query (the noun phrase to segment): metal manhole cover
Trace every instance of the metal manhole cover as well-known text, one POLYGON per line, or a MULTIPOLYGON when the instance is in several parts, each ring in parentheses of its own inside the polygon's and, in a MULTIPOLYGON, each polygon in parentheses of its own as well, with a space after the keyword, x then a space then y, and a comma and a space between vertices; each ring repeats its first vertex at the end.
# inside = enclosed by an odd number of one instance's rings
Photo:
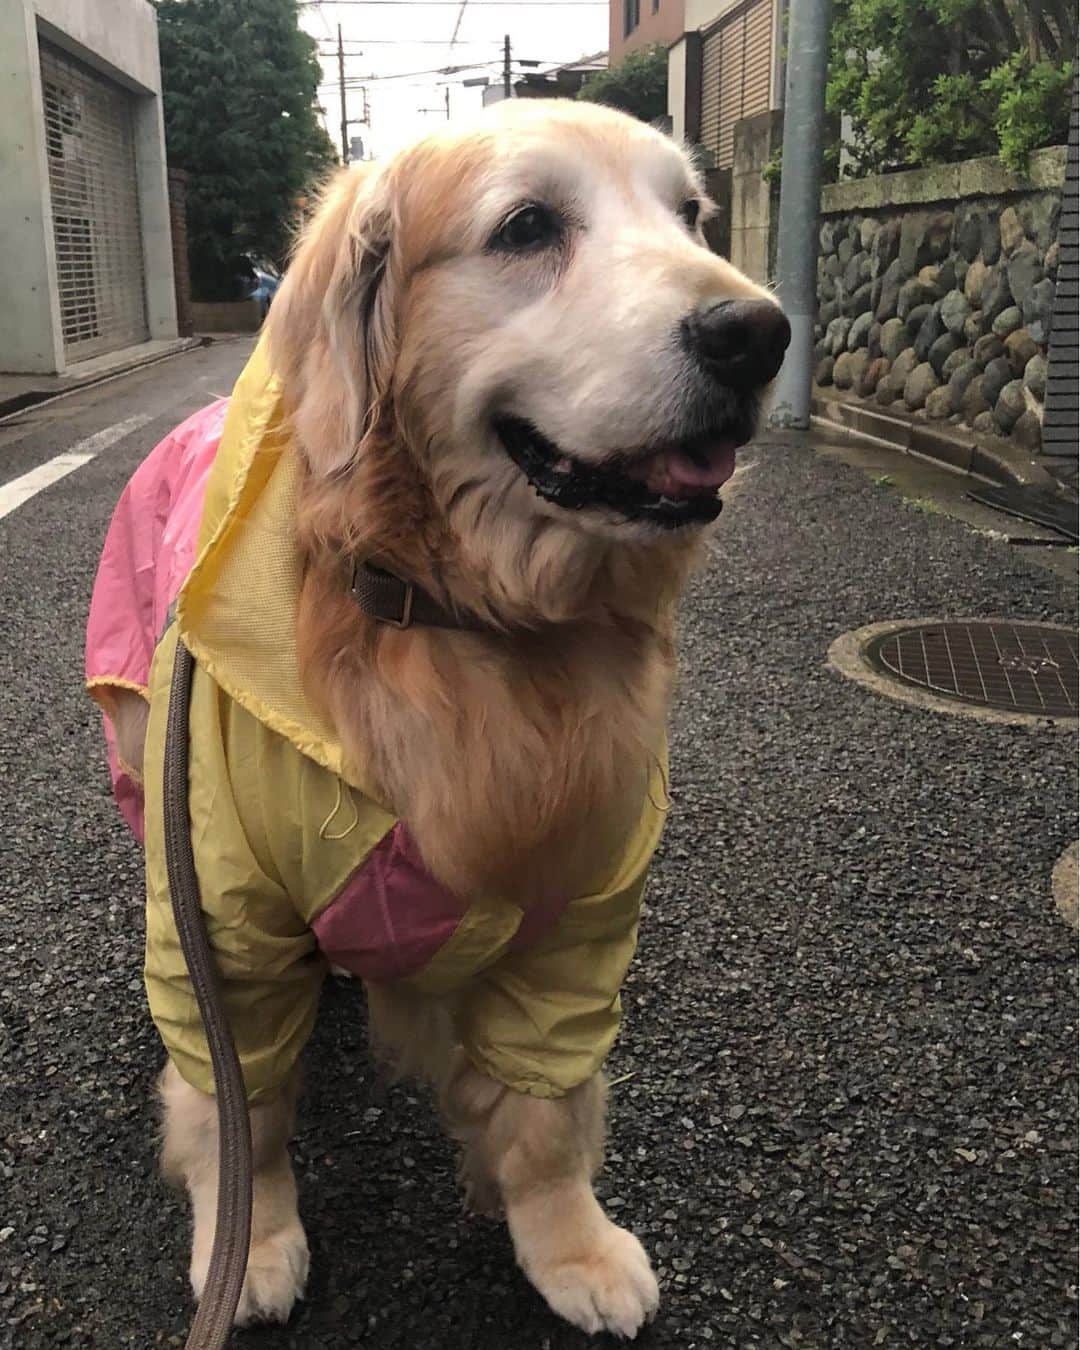
POLYGON ((989 621, 923 622, 876 634, 864 649, 868 661, 877 670, 908 685, 945 698, 1010 713, 1049 718, 1076 718, 1078 710, 1078 640, 1076 634, 1057 627, 1033 623, 989 621))

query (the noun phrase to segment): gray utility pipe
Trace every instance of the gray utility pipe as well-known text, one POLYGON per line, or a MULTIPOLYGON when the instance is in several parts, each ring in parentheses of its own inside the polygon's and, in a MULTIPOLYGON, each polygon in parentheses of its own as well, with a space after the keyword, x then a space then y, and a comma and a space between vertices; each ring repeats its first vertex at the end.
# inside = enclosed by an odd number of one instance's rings
POLYGON ((817 310, 816 276, 822 158, 825 120, 824 96, 829 48, 830 0, 792 0, 789 23, 782 170, 779 213, 777 273, 779 296, 791 325, 792 339, 773 391, 769 420, 772 427, 802 429, 809 427, 815 319, 817 310))

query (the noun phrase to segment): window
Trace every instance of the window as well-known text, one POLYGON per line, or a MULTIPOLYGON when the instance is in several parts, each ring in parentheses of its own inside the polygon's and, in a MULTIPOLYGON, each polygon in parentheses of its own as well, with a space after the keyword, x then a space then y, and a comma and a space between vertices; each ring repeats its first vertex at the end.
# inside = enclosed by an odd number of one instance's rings
POLYGON ((624 0, 624 36, 629 36, 638 26, 640 19, 640 0, 624 0))
POLYGON ((655 14, 659 12, 660 6, 660 0, 652 0, 651 7, 652 13, 655 14))

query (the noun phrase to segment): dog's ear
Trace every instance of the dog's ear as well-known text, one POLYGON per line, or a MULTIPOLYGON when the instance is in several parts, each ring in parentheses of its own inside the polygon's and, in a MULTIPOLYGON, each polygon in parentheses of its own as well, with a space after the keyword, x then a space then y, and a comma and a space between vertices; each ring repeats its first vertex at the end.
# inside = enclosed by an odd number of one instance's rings
POLYGON ((331 181, 311 222, 303 232, 268 320, 271 360, 282 381, 301 447, 314 471, 321 476, 338 472, 353 461, 367 432, 377 423, 390 384, 396 341, 394 329, 394 279, 391 275, 392 211, 389 186, 382 171, 374 165, 345 169, 331 181))

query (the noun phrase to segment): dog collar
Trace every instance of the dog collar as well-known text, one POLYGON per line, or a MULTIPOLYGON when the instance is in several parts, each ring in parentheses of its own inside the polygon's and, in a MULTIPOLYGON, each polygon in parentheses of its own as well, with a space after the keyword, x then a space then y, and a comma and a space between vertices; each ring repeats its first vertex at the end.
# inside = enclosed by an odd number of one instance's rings
POLYGON ((478 632, 484 627, 479 622, 461 616, 443 606, 417 585, 369 562, 357 560, 353 567, 350 589, 351 596, 361 611, 378 622, 401 629, 417 625, 478 632))

